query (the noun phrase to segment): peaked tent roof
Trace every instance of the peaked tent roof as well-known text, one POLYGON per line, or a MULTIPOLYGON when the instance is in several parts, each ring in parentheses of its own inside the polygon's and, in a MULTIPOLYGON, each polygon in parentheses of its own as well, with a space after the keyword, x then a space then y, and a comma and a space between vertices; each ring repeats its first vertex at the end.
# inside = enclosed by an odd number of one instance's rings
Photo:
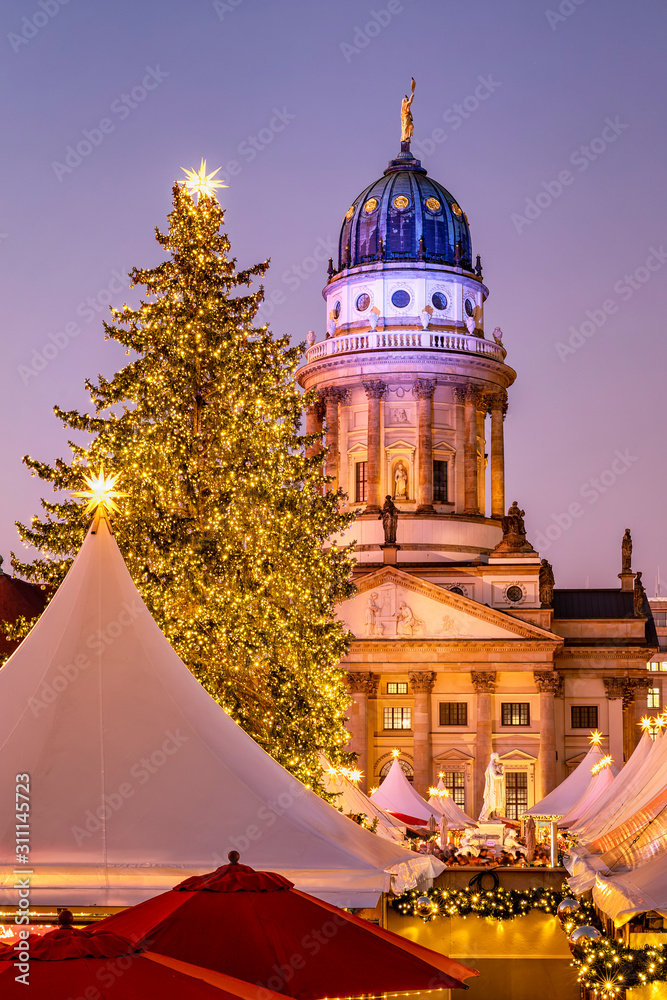
POLYGON ((596 802, 604 792, 608 789, 615 779, 617 772, 611 765, 606 765, 594 774, 591 775, 591 780, 584 792, 579 799, 557 823, 562 827, 568 827, 577 822, 589 809, 593 808, 596 802))
POLYGON ((411 825, 426 825, 432 815, 439 824, 442 814, 427 803, 414 788, 406 777, 400 766, 398 759, 395 759, 381 785, 370 797, 372 801, 393 815, 411 825))
MULTIPOLYGON (((51 903, 65 893, 69 902, 123 905, 147 898, 192 871, 208 871, 234 848, 254 867, 281 871, 298 887, 343 906, 368 906, 392 883, 398 892, 443 869, 437 859, 416 855, 359 827, 309 790, 265 753, 212 699, 178 657, 143 604, 105 519, 100 519, 97 533, 91 528, 67 576, 37 625, 0 672, 0 801, 14 801, 16 774, 29 774, 31 792, 31 903, 51 903)), ((0 901, 11 899, 16 861, 14 812, 0 811, 0 901)))
POLYGON ((591 768, 604 756, 601 746, 593 742, 584 758, 571 774, 545 797, 527 810, 525 815, 535 818, 559 818, 565 815, 579 800, 586 792, 593 776, 591 768))
MULTIPOLYGON (((451 796, 431 796, 428 801, 428 805, 442 814, 446 820, 447 829, 460 829, 466 826, 476 826, 477 822, 466 814, 453 800, 451 796)), ((440 791, 446 791, 443 779, 440 777, 436 787, 440 791)))

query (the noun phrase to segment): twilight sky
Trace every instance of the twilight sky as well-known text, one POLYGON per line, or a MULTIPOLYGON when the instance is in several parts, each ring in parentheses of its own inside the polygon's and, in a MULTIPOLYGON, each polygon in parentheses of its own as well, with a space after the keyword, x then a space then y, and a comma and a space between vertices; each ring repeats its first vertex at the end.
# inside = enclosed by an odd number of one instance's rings
POLYGON ((490 291, 485 328, 503 327, 509 363, 518 373, 506 422, 507 494, 525 508, 528 537, 554 565, 557 586, 618 586, 622 530, 633 529, 634 559, 652 596, 659 565, 667 588, 664 301, 667 284, 667 238, 665 97, 667 8, 653 0, 376 0, 114 0, 5 0, 0 18, 4 204, 0 218, 0 257, 3 273, 0 384, 0 551, 9 567, 10 549, 21 549, 13 522, 31 519, 45 487, 20 464, 25 453, 50 461, 67 451, 65 433, 51 406, 85 407, 84 378, 111 374, 127 361, 120 347, 104 342, 101 322, 108 304, 122 305, 131 266, 151 267, 162 259, 152 232, 166 223, 173 181, 203 157, 229 174, 229 189, 220 193, 233 250, 241 266, 271 256, 267 309, 274 331, 303 341, 310 327, 323 337, 325 268, 346 209, 398 151, 400 99, 416 76, 414 152, 466 211, 490 291), (326 260, 309 274, 315 252, 326 260))

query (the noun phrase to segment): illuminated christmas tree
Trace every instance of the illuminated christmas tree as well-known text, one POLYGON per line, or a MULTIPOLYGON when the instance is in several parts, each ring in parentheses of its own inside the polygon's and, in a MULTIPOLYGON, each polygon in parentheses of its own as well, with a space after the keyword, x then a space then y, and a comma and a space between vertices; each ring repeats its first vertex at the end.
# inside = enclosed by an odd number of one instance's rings
MULTIPOLYGON (((351 552, 330 542, 333 536, 347 527, 352 517, 339 511, 340 495, 323 490, 322 452, 306 457, 317 438, 301 436, 298 428, 309 397, 300 394, 293 379, 302 351, 253 323, 263 294, 241 292, 268 269, 266 262, 238 272, 222 227, 224 214, 214 194, 219 182, 202 170, 188 172, 188 182, 175 186, 168 234, 156 233, 157 242, 170 257, 154 269, 133 269, 130 281, 145 290, 139 309, 112 310, 113 325, 105 324, 107 337, 124 345, 132 360, 110 380, 85 383, 92 402, 91 413, 54 411, 66 427, 92 436, 84 445, 70 441, 71 459, 50 465, 26 457, 28 468, 57 491, 80 491, 84 472, 116 473, 124 498, 113 524, 118 544, 146 604, 175 649, 205 687, 270 754, 307 784, 319 782, 318 750, 339 761, 348 738, 343 725, 348 698, 337 663, 347 647, 346 631, 334 614, 334 604, 350 595, 351 552)), ((59 502, 42 501, 43 518, 18 527, 22 540, 44 556, 26 564, 14 558, 15 569, 29 580, 58 585, 84 538, 88 523, 80 503, 68 496, 59 502)))

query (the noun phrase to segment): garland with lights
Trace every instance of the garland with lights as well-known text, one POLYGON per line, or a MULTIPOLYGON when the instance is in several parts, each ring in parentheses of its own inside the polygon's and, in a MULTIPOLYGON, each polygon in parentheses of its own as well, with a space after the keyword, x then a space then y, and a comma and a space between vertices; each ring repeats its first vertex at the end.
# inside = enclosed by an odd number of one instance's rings
POLYGON ((578 982, 586 989, 607 1000, 625 990, 667 980, 667 957, 663 946, 645 946, 640 949, 629 949, 603 935, 599 940, 593 942, 580 954, 574 953, 574 963, 578 970, 578 982))
MULTIPOLYGON (((223 184, 202 165, 199 171, 187 171, 187 182, 175 185, 168 232, 156 231, 156 240, 166 259, 151 269, 133 269, 129 280, 144 291, 139 306, 114 309, 105 335, 131 357, 113 377, 87 381, 89 413, 55 407, 56 418, 75 434, 68 459, 48 464, 26 456, 27 468, 62 497, 42 500, 42 514, 29 525, 17 524, 21 540, 40 554, 29 562, 12 558, 18 574, 55 592, 89 528, 81 503, 73 498, 84 476, 105 467, 124 492, 122 515, 114 520, 115 537, 137 588, 163 633, 200 682, 258 743, 305 784, 320 789, 320 752, 336 763, 349 761, 345 720, 349 698, 339 662, 349 646, 349 635, 333 609, 351 594, 352 549, 332 541, 351 525, 354 515, 341 511, 341 492, 326 491, 321 433, 305 435, 299 431, 307 407, 319 404, 314 393, 301 394, 294 378, 304 347, 291 347, 287 337, 275 338, 257 316, 264 293, 247 289, 267 271, 268 261, 239 270, 222 227, 225 216, 214 191, 223 184)), ((33 623, 22 620, 6 633, 20 639, 33 623)))
MULTIPOLYGON (((470 916, 489 917, 499 920, 510 920, 536 910, 555 915, 559 905, 565 897, 563 891, 542 887, 520 890, 497 888, 485 890, 472 888, 450 889, 443 887, 435 887, 425 891, 411 890, 391 899, 391 907, 402 916, 418 916, 425 920, 431 920, 439 917, 470 916)), ((593 919, 593 905, 581 900, 582 923, 593 919)), ((492 874, 493 869, 480 869, 480 875, 492 874)))

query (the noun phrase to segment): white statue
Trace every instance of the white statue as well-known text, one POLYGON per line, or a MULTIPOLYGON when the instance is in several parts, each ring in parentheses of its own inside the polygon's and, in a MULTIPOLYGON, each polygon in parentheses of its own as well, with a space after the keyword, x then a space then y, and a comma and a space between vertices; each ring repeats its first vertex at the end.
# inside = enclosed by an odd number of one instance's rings
POLYGON ((380 317, 380 311, 378 307, 374 306, 369 313, 369 321, 372 331, 375 331, 380 317))
POLYGON ((482 317, 482 307, 477 304, 474 308, 471 316, 466 315, 465 320, 468 331, 471 336, 474 336, 476 330, 481 327, 482 317))
POLYGON ((431 306, 426 306, 421 312, 420 314, 422 325, 424 331, 428 330, 429 325, 432 318, 433 310, 431 306))
POLYGON ((383 626, 377 622, 377 616, 381 609, 377 602, 378 593, 374 591, 369 598, 365 612, 365 631, 368 636, 372 636, 383 633, 383 626))
POLYGON ((309 330, 307 334, 307 342, 309 346, 313 346, 316 340, 316 336, 315 331, 309 330))
POLYGON ((422 631, 425 623, 415 616, 411 608, 403 601, 399 607, 396 617, 396 629, 398 635, 412 636, 417 632, 422 631))
POLYGON ((503 346, 503 333, 500 327, 497 326, 493 332, 493 336, 495 341, 498 346, 503 346))
POLYGON ((486 821, 496 814, 500 816, 504 815, 505 805, 504 780, 504 766, 500 760, 498 753, 493 752, 485 774, 484 800, 479 819, 481 823, 486 821))
POLYGON ((408 479, 407 470, 402 460, 398 462, 398 463, 395 469, 394 476, 395 482, 394 499, 407 499, 407 489, 408 479))

